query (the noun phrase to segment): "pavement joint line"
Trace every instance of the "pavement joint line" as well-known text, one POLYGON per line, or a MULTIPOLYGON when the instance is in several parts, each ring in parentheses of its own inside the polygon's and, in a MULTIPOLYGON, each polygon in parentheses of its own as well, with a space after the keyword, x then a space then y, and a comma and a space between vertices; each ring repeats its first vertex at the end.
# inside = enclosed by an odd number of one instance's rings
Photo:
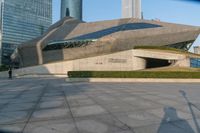
POLYGON ((7 102, 8 103, 3 104, 3 106, 1 106, 0 111, 1 114, 2 109, 6 107, 7 105, 11 103, 12 100, 17 98, 21 96, 21 95, 27 91, 29 90, 25 90, 24 88, 24 90, 14 97, 7 102))
POLYGON ((63 116, 59 116, 61 117, 49 118, 42 118, 36 119, 38 118, 34 119, 31 119, 30 123, 31 121, 31 123, 34 122, 44 121, 57 120, 63 119, 63 116))
POLYGON ((66 118, 61 117, 58 117, 54 118, 47 118, 37 119, 31 120, 31 123, 42 122, 44 122, 52 120, 53 121, 66 120, 66 118))
MULTIPOLYGON (((89 117, 102 116, 108 115, 108 113, 103 113, 101 114, 97 114, 89 115, 89 117)), ((78 119, 81 118, 79 119, 84 118, 88 116, 74 116, 75 119, 78 119)))
MULTIPOLYGON (((93 85, 92 83, 86 84, 86 85, 83 83, 84 85, 81 84, 75 84, 76 88, 73 88, 72 86, 63 86, 63 89, 60 86, 62 85, 57 85, 56 87, 54 84, 60 84, 57 81, 52 83, 50 80, 50 84, 45 94, 50 90, 50 92, 54 93, 54 92, 62 92, 62 90, 66 93, 69 102, 69 104, 73 112, 73 107, 70 102, 70 95, 74 96, 84 95, 89 99, 92 97, 93 104, 95 104, 93 99, 97 100, 98 103, 97 105, 100 105, 102 107, 107 110, 110 111, 111 113, 121 120, 120 117, 118 117, 120 114, 115 114, 115 112, 112 109, 110 110, 110 107, 106 108, 107 106, 104 105, 105 104, 109 105, 109 103, 107 104, 106 100, 104 100, 104 98, 102 100, 95 96, 105 95, 105 98, 111 96, 115 99, 116 98, 116 102, 113 103, 120 107, 119 108, 123 107, 121 104, 123 105, 123 103, 116 103, 118 100, 117 99, 123 99, 131 96, 146 100, 143 102, 150 101, 157 102, 158 100, 151 98, 148 99, 148 97, 141 97, 146 95, 161 97, 161 100, 171 100, 175 102, 176 100, 177 104, 170 101, 168 105, 168 102, 162 102, 158 104, 161 104, 162 106, 160 107, 156 106, 149 109, 148 111, 148 106, 147 105, 144 107, 147 108, 147 110, 143 108, 143 105, 141 109, 134 110, 135 108, 138 108, 134 104, 131 104, 131 102, 129 102, 134 108, 132 110, 130 106, 130 110, 128 108, 125 108, 125 111, 122 110, 120 113, 123 115, 124 112, 124 116, 128 109, 128 112, 134 113, 134 111, 136 111, 135 113, 137 113, 138 110, 140 111, 146 111, 146 112, 151 113, 150 110, 159 109, 162 111, 162 107, 163 105, 167 105, 177 108, 177 111, 179 111, 184 113, 182 117, 180 117, 180 119, 175 119, 169 122, 164 121, 166 124, 170 124, 172 126, 172 129, 185 128, 179 125, 183 117, 183 120, 186 120, 187 122, 193 123, 193 120, 191 116, 186 114, 192 114, 187 111, 187 104, 184 104, 184 102, 181 101, 184 100, 177 94, 176 95, 174 93, 176 93, 180 88, 183 88, 184 90, 187 90, 187 89, 192 90, 188 92, 188 96, 191 95, 191 98, 194 96, 194 99, 191 99, 191 101, 196 101, 198 102, 193 102, 198 108, 198 103, 199 102, 198 99, 200 98, 198 97, 198 92, 199 92, 199 84, 194 84, 194 86, 190 84, 188 84, 189 87, 185 88, 182 85, 178 83, 178 85, 174 87, 175 84, 169 84, 169 87, 164 87, 164 89, 169 89, 169 94, 168 91, 162 91, 163 90, 162 86, 166 86, 161 83, 161 88, 160 85, 154 85, 154 84, 150 84, 151 85, 150 88, 148 87, 149 84, 146 84, 143 87, 141 87, 141 84, 136 84, 137 87, 134 87, 135 84, 130 84, 123 86, 123 83, 115 85, 115 83, 113 84, 99 84, 97 83, 97 86, 95 82, 93 85), (145 93, 146 91, 144 92, 139 91, 139 93, 137 93, 139 89, 143 90, 143 88, 148 91, 149 90, 149 93, 145 93), (172 93, 170 92, 172 89, 176 91, 172 91, 172 93), (161 89, 161 91, 156 91, 158 89, 159 90, 161 89), (158 88, 155 90, 153 88, 158 88), (130 91, 125 89, 130 89, 130 91), (155 94, 154 92, 159 92, 155 94), (136 94, 134 95, 134 93, 136 92, 136 94), (144 95, 140 93, 144 93, 144 95), (116 95, 114 93, 116 93, 116 95)), ((32 118, 35 118, 32 116, 30 122, 26 123, 27 119, 30 113, 30 112, 26 112, 26 117, 23 116, 23 118, 19 117, 19 119, 16 119, 20 121, 13 120, 8 118, 9 121, 7 124, 5 123, 7 121, 2 119, 2 124, 0 124, 0 127, 3 128, 4 126, 9 126, 10 125, 11 128, 12 126, 19 126, 23 128, 24 125, 27 124, 27 127, 25 128, 24 133, 26 131, 26 129, 29 129, 29 123, 31 127, 32 123, 40 124, 40 122, 51 122, 52 121, 53 124, 56 124, 57 121, 67 120, 66 117, 62 117, 62 118, 54 117, 55 118, 47 117, 44 118, 43 116, 42 119, 32 119, 32 118)), ((37 89, 38 87, 36 87, 36 89, 30 89, 34 85, 29 83, 28 84, 22 85, 22 88, 19 87, 16 89, 14 88, 14 83, 11 83, 8 87, 3 88, 0 89, 0 94, 2 91, 7 89, 8 91, 4 91, 5 93, 3 94, 2 98, 10 97, 10 95, 14 95, 14 96, 18 95, 20 93, 25 89, 28 89, 28 92, 26 92, 24 94, 22 94, 22 97, 20 97, 20 99, 25 96, 27 94, 35 93, 37 90, 41 96, 42 92, 46 83, 43 83, 41 86, 41 83, 38 84, 38 81, 35 82, 35 86, 38 86, 38 85, 42 87, 39 87, 40 89, 37 89)), ((78 126, 79 118, 84 120, 85 119, 93 119, 98 121, 97 118, 101 118, 102 117, 102 121, 104 124, 107 124, 108 128, 110 126, 116 127, 118 130, 124 129, 125 131, 128 131, 127 128, 115 120, 112 119, 112 117, 109 114, 97 113, 96 115, 89 115, 80 116, 80 117, 76 117, 76 115, 73 113, 75 120, 78 126), (106 119, 108 117, 109 119, 106 119), (121 127, 121 129, 119 127, 121 127)), ((137 124, 136 126, 130 126, 133 127, 133 129, 137 130, 139 128, 141 129, 146 127, 147 129, 159 126, 161 123, 160 122, 162 121, 163 118, 163 115, 158 115, 159 119, 152 118, 153 121, 145 124, 137 124), (153 126, 149 126, 149 125, 153 125, 153 126)), ((73 125, 73 128, 75 132, 76 132, 74 125, 75 123, 73 123, 72 118, 70 115, 66 115, 69 116, 69 121, 71 125, 73 125)), ((195 114, 197 120, 200 120, 199 118, 200 116, 198 115, 200 112, 197 111, 196 108, 193 108, 195 110, 196 113, 195 114)), ((37 97, 36 100, 32 106, 34 106, 36 104, 36 102, 40 97, 37 97)), ((9 101, 9 99, 5 99, 4 104, 9 101)), ((30 95, 31 97, 34 97, 35 95, 30 95)), ((16 99, 11 99, 12 100, 11 103, 16 99)), ((25 105, 26 103, 21 103, 22 105, 25 105)), ((49 98, 52 98, 52 100, 54 100, 50 95, 49 98)), ((84 102, 83 104, 79 104, 85 106, 84 102)), ((16 81, 16 84, 18 84, 18 81, 16 81)), ((69 110, 66 110, 69 114, 69 110)), ((112 101, 110 102, 112 106, 112 101)), ((21 110, 21 111, 26 111, 26 110, 21 110)), ((124 102, 127 102, 125 99, 124 102)), ((65 108, 67 107, 64 104, 65 108)), ((1 111, 4 112, 4 109, 1 111)), ((26 98, 22 100, 26 100, 26 98)), ((64 97, 62 101, 64 101, 64 97)), ((39 109, 37 108, 37 112, 39 109)), ((23 82, 20 81, 23 84, 23 82)), ((62 97, 62 95, 59 96, 62 97)), ((45 96, 42 96, 42 98, 45 96)), ((117 110, 117 113, 118 113, 118 110, 117 110)), ((6 114, 6 111, 5 111, 5 114, 6 114)), ((2 113, 2 115, 5 115, 2 113)), ((42 100, 40 102, 41 103, 42 100)), ((9 107, 11 107, 11 105, 9 107)), ((155 113, 157 113, 157 111, 155 113)))
POLYGON ((23 121, 17 121, 8 123, 0 124, 0 126, 3 125, 10 125, 21 124, 25 124, 26 121, 25 120, 23 121))
MULTIPOLYGON (((30 112, 33 108, 34 107, 27 109, 21 109, 17 110, 7 111, 5 112, 12 112, 25 111, 30 112)), ((2 108, 2 110, 3 110, 3 109, 2 108)))
MULTIPOLYGON (((23 120, 21 121, 9 122, 3 124, 1 123, 0 125, 11 125, 21 123, 25 123, 27 121, 23 120)), ((12 118, 11 116, 10 118, 12 118)))
POLYGON ((34 105, 33 109, 30 113, 28 118, 22 130, 22 133, 24 133, 24 131, 30 121, 33 114, 37 108, 37 107, 39 104, 42 98, 42 97, 45 93, 45 92, 49 85, 49 83, 46 83, 46 84, 43 88, 41 95, 40 95, 38 100, 37 100, 35 105, 34 105))
MULTIPOLYGON (((115 116, 112 114, 113 113, 108 110, 104 108, 108 114, 112 117, 112 118, 114 122, 115 120, 119 122, 123 125, 128 128, 128 130, 132 132, 133 133, 135 133, 134 129, 120 120, 115 116)), ((97 105, 101 106, 101 104, 100 104, 92 97, 86 94, 86 95, 94 101, 97 105)), ((123 130, 123 128, 122 128, 118 126, 117 125, 118 128, 123 130)), ((79 88, 75 85, 74 84, 75 88, 79 88)))
MULTIPOLYGON (((114 120, 116 120, 128 128, 128 130, 129 130, 133 133, 135 133, 133 128, 126 124, 120 120, 115 116, 112 114, 113 113, 108 110, 104 108, 112 118, 114 120)), ((97 105, 102 106, 102 105, 92 98, 90 97, 90 98, 94 100, 92 101, 95 101, 97 105)), ((120 128, 121 130, 121 127, 117 127, 120 128)))
MULTIPOLYGON (((158 101, 154 101, 150 99, 146 99, 140 96, 136 96, 144 100, 147 100, 152 102, 153 103, 158 104, 164 106, 169 106, 169 105, 157 102, 158 101)), ((157 96, 163 99, 169 100, 172 101, 170 98, 163 97, 161 96, 157 96)), ((133 105, 125 101, 122 101, 129 105, 133 107, 133 105)), ((179 105, 186 105, 187 107, 187 103, 183 104, 179 104, 179 103, 180 102, 176 101, 179 105)), ((122 100, 116 96, 113 97, 117 98, 115 99, 122 100)), ((111 96, 113 96, 109 93, 105 92, 107 94, 111 96)), ((137 109, 140 110, 144 110, 142 109, 137 109)), ((153 96, 155 95, 149 94, 153 96)), ((153 107, 152 109, 154 109, 153 107)), ((156 107, 155 109, 157 109, 156 107)), ((109 88, 110 88, 110 87, 109 86, 109 88)), ((155 115, 154 114, 154 116, 155 116, 155 115)))
MULTIPOLYGON (((144 109, 138 109, 133 111, 144 111, 144 109)), ((133 107, 134 107, 132 104, 130 104, 131 103, 125 102, 127 104, 133 107)), ((105 94, 112 96, 110 93, 105 92, 105 94)), ((150 114, 158 118, 161 118, 151 113, 150 114)), ((114 96, 116 99, 121 100, 120 98, 117 97, 117 96, 114 96)), ((159 104, 164 106, 168 106, 169 105, 161 104, 161 103, 158 103, 159 104)), ((173 121, 172 124, 173 122, 177 122, 181 120, 175 120, 175 121, 173 121)), ((165 99, 170 100, 170 99, 164 97, 165 99)), ((145 99, 139 96, 137 96, 145 100, 145 99)), ((152 108, 152 109, 159 109, 159 108, 152 108)), ((189 118, 185 120, 190 120, 191 118, 189 118)), ((154 124, 160 124, 155 122, 155 121, 154 124)), ((92 97, 89 97, 94 100, 92 97)), ((154 103, 152 100, 149 100, 154 103)), ((145 112, 149 113, 146 110, 145 112)), ((183 104, 183 105, 186 105, 186 104, 183 104)), ((127 113, 131 111, 126 112, 127 113)), ((162 96, 161 98, 163 98, 162 96)), ((156 101, 155 103, 157 103, 156 101)), ((110 112, 112 114, 112 112, 110 112)), ((189 113, 187 113, 188 115, 189 113)), ((182 105, 182 104, 179 104, 182 105)), ((123 113, 123 112, 120 112, 123 113)), ((106 109, 108 111, 108 110, 106 109)), ((110 88, 110 87, 109 87, 110 88)), ((120 92, 121 92, 121 91, 120 92)), ((96 101, 95 101, 96 102, 96 101)), ((124 101, 123 101, 124 102, 124 101)), ((99 103, 98 103, 99 104, 99 103)), ((101 104, 100 104, 101 105, 101 104)), ((185 112, 186 113, 186 112, 185 112)))
POLYGON ((0 123, 0 128, 1 126, 14 125, 22 125, 23 124, 24 126, 25 122, 16 122, 18 123, 14 122, 13 123, 1 124, 0 123))
POLYGON ((65 98, 64 97, 65 101, 65 106, 69 108, 70 114, 72 118, 74 125, 76 129, 76 132, 79 133, 80 133, 80 132, 75 119, 72 112, 69 102, 67 98, 67 96, 64 91, 63 89, 62 93, 63 91, 63 95, 65 98))
MULTIPOLYGON (((122 101, 123 102, 132 107, 135 107, 133 105, 125 101, 122 101)), ((145 109, 143 107, 142 109, 137 109, 132 111, 141 111, 145 109)), ((106 92, 104 93, 110 96, 113 96, 109 93, 106 92)), ((121 99, 116 96, 114 96, 115 98, 121 101, 121 100, 121 99)), ((150 108, 153 109, 157 109, 157 107, 155 108, 150 108)), ((139 97, 138 95, 137 97, 139 97)), ((128 110, 127 112, 129 112, 128 110)), ((153 101, 153 103, 154 103, 154 102, 153 101)), ((154 116, 155 116, 155 115, 154 114, 154 116)), ((156 117, 157 117, 157 116, 156 115, 156 117)))

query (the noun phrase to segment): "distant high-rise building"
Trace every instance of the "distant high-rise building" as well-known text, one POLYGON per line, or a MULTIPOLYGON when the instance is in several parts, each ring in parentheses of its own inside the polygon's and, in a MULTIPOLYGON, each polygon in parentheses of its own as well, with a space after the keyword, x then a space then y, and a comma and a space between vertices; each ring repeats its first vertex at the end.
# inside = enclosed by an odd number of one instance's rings
POLYGON ((70 16, 80 20, 82 20, 82 0, 61 0, 61 19, 67 16, 70 16))
POLYGON ((0 57, 1 55, 0 60, 3 64, 9 64, 10 55, 11 55, 16 47, 20 44, 24 42, 32 39, 43 34, 52 23, 52 0, 0 0, 0 57))
POLYGON ((122 18, 136 18, 141 19, 142 17, 141 4, 141 0, 122 0, 122 18))
POLYGON ((200 54, 200 46, 195 46, 194 49, 194 53, 196 54, 200 54))

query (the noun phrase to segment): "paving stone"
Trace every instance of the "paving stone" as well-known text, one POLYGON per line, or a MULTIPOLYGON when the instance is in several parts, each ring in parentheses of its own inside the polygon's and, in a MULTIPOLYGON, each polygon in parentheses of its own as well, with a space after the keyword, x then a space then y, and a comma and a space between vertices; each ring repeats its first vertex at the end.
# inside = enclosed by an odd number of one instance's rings
POLYGON ((62 108, 57 108, 55 109, 48 109, 38 110, 33 113, 32 120, 43 119, 48 119, 63 118, 67 118, 71 117, 71 116, 68 109, 62 108))
POLYGON ((56 120, 48 121, 36 122, 32 122, 28 124, 24 131, 24 133, 77 133, 77 131, 74 124, 72 120, 68 119, 69 120, 56 120))
POLYGON ((171 106, 176 106, 181 104, 177 101, 170 100, 166 99, 160 99, 162 100, 158 100, 157 102, 164 105, 171 106))
POLYGON ((146 110, 147 112, 152 114, 161 118, 166 119, 166 121, 176 121, 182 119, 188 119, 192 118, 192 115, 188 113, 184 112, 180 110, 175 109, 177 108, 171 107, 169 107, 165 106, 167 107, 156 109, 150 110, 146 110))
POLYGON ((70 100, 75 100, 88 99, 88 96, 84 95, 77 94, 75 95, 70 95, 68 96, 67 94, 67 99, 70 100))
POLYGON ((163 99, 162 98, 158 96, 152 95, 142 95, 144 96, 140 96, 145 99, 155 101, 163 99))
POLYGON ((0 133, 22 133, 22 131, 25 125, 25 123, 21 123, 23 124, 18 124, 4 125, 0 125, 0 133))
POLYGON ((138 128, 134 128, 135 133, 194 133, 193 130, 189 132, 185 130, 175 126, 172 124, 160 124, 155 125, 143 126, 138 128))
POLYGON ((12 99, 18 95, 7 95, 5 94, 0 96, 0 100, 9 99, 7 100, 12 99))
POLYGON ((95 103, 92 99, 86 98, 88 99, 78 99, 68 100, 70 107, 77 107, 84 106, 95 105, 95 103))
POLYGON ((90 116, 86 117, 76 118, 76 123, 78 128, 81 133, 132 133, 131 129, 124 124, 122 123, 118 120, 110 115, 101 115, 99 116, 90 116))
POLYGON ((35 104, 36 103, 26 103, 24 104, 9 104, 2 109, 1 112, 9 112, 18 111, 29 110, 33 109, 33 108, 35 104))
POLYGON ((131 106, 127 104, 122 102, 117 102, 119 103, 105 104, 100 105, 108 111, 112 113, 128 112, 129 112, 139 109, 137 107, 131 106))
POLYGON ((63 96, 63 93, 61 92, 52 92, 48 93, 45 93, 44 96, 45 97, 58 96, 63 96))
POLYGON ((160 108, 164 106, 158 103, 147 100, 141 99, 137 99, 139 100, 131 101, 127 101, 125 102, 132 106, 138 109, 139 111, 139 109, 141 110, 144 109, 142 110, 151 109, 160 108))
POLYGON ((7 100, 3 99, 3 101, 1 98, 0 103, 0 105, 3 105, 9 102, 11 100, 7 100))
POLYGON ((20 132, 24 126, 25 122, 28 122, 24 133, 69 133, 77 133, 76 124, 80 133, 134 133, 147 133, 197 133, 198 131, 196 127, 200 125, 200 108, 200 99, 199 95, 200 93, 199 84, 179 84, 145 83, 67 83, 63 79, 51 78, 53 79, 33 78, 25 79, 22 78, 4 82, 0 82, 0 130, 6 130, 12 132, 20 132), (193 104, 192 107, 194 115, 192 116, 188 105, 185 98, 180 94, 180 90, 185 91, 188 99, 193 104), (28 119, 32 111, 34 111, 29 122, 28 119), (70 109, 67 107, 66 98, 70 106, 70 109), (70 110, 71 109, 73 116, 72 118, 70 110), (44 87, 48 84, 48 88, 44 87), (197 125, 195 124, 195 120, 197 121, 197 125), (38 106, 34 108, 36 104, 38 106))
POLYGON ((181 99, 182 97, 179 92, 180 91, 176 91, 175 94, 159 94, 159 96, 165 99, 167 98, 168 99, 181 99), (176 94, 178 95, 175 95, 176 94))
POLYGON ((121 121, 129 126, 135 128, 133 127, 138 127, 148 125, 153 123, 156 124, 154 123, 158 123, 162 120, 160 118, 144 111, 134 111, 134 112, 118 113, 113 114, 121 121))
POLYGON ((17 98, 10 100, 10 103, 17 104, 22 104, 31 103, 29 104, 33 103, 36 103, 38 101, 38 97, 37 99, 35 98, 29 97, 31 98, 17 98))
POLYGON ((96 99, 95 100, 99 103, 104 104, 108 104, 117 103, 121 102, 121 100, 109 95, 99 95, 95 97, 92 97, 96 99))
POLYGON ((42 102, 40 103, 39 108, 43 108, 41 109, 47 108, 51 108, 62 107, 66 106, 64 105, 64 101, 60 101, 58 100, 56 101, 42 102))
POLYGON ((200 118, 200 106, 196 104, 193 105, 186 105, 176 106, 177 109, 186 113, 191 114, 192 117, 192 113, 194 117, 199 118, 200 118))
POLYGON ((119 98, 123 100, 121 101, 130 102, 135 102, 140 99, 138 97, 130 96, 129 97, 121 98, 121 97, 119 98))
POLYGON ((43 102, 56 101, 64 101, 66 99, 62 96, 53 96, 49 97, 42 97, 41 101, 43 102))
POLYGON ((174 124, 185 130, 186 131, 190 130, 192 128, 193 129, 195 133, 199 133, 200 131, 200 119, 195 117, 189 120, 187 120, 187 123, 190 125, 188 126, 189 125, 185 126, 185 121, 179 121, 174 124))
POLYGON ((108 126, 99 122, 92 120, 82 120, 84 121, 77 122, 77 125, 80 131, 83 133, 85 132, 86 133, 93 133, 91 132, 100 133, 107 133, 108 131, 108 126))
POLYGON ((98 115, 107 113, 105 109, 98 105, 94 105, 90 106, 78 107, 71 108, 72 112, 74 116, 74 117, 87 116, 94 115, 98 115))
POLYGON ((15 112, 1 112, 0 115, 0 124, 8 124, 12 123, 23 122, 27 120, 28 116, 28 112, 26 111, 17 111, 15 112))

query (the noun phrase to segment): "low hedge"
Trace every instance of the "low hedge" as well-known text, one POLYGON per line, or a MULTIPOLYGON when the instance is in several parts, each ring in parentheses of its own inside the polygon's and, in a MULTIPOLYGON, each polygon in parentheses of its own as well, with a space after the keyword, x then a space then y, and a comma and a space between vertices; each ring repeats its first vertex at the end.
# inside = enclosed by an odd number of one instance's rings
POLYGON ((200 77, 200 72, 182 72, 166 71, 162 72, 164 71, 69 71, 68 74, 69 78, 186 78, 199 79, 200 77))

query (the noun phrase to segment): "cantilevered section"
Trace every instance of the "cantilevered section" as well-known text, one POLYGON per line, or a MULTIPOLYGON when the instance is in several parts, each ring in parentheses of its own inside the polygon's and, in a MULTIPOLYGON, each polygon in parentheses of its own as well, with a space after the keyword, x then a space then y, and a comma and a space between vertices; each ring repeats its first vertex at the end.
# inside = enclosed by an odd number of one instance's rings
POLYGON ((23 67, 36 65, 49 63, 53 62, 64 61, 87 58, 92 57, 115 53, 129 50, 133 49, 137 46, 167 46, 187 50, 196 39, 200 32, 200 29, 197 27, 182 25, 161 22, 129 18, 130 19, 122 19, 106 21, 95 22, 85 23, 76 19, 70 17, 66 17, 50 27, 46 34, 42 36, 31 41, 25 43, 19 47, 13 57, 14 61, 19 63, 20 66, 23 67))

